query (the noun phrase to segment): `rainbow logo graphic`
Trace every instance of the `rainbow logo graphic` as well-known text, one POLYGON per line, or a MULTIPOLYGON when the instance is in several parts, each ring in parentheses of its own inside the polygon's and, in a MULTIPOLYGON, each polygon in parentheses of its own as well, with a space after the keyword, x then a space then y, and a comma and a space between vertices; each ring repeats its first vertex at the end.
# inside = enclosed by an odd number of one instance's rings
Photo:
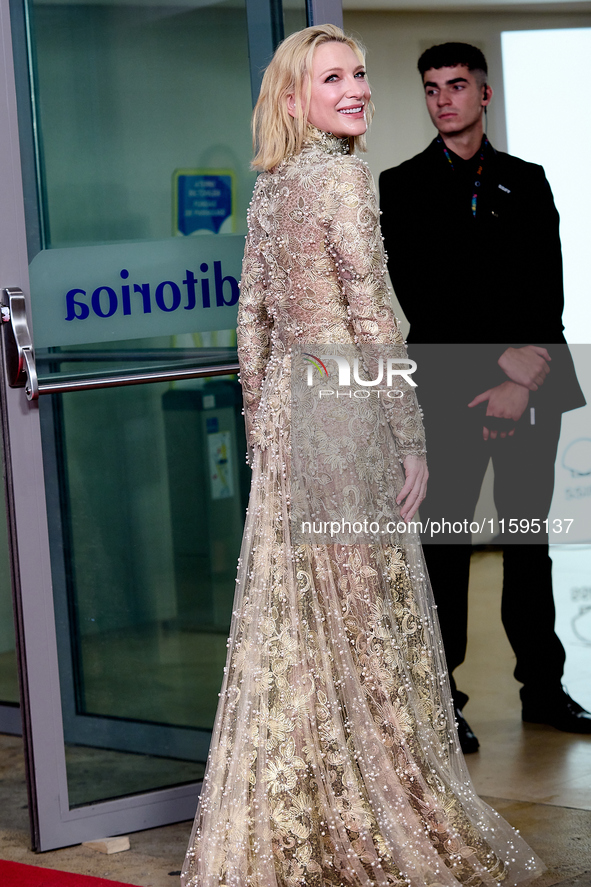
MULTIPOLYGON (((308 353, 302 352, 306 362, 317 369, 321 373, 328 377, 329 374, 325 365, 320 358, 308 353)), ((311 375, 311 366, 308 371, 309 379, 311 375)), ((311 379, 308 383, 311 384, 311 379)))

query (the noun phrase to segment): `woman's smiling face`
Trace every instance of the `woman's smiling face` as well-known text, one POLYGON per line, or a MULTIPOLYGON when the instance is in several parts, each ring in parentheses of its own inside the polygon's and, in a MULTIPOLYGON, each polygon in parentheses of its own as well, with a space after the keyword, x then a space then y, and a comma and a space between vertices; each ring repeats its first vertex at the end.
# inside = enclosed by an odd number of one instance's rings
MULTIPOLYGON (((365 67, 351 48, 346 43, 328 42, 319 46, 314 53, 311 80, 311 97, 307 121, 319 129, 341 138, 359 136, 367 131, 366 111, 371 95, 365 72, 365 67)), ((294 99, 291 94, 288 98, 288 112, 295 117, 294 99)))

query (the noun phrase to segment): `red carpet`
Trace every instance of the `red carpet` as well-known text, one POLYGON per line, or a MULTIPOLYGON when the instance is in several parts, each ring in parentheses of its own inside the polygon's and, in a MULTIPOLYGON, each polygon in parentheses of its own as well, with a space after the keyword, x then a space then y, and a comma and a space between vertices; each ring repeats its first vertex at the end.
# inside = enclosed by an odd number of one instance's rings
POLYGON ((0 887, 131 887, 131 885, 116 881, 76 874, 0 860, 0 887))

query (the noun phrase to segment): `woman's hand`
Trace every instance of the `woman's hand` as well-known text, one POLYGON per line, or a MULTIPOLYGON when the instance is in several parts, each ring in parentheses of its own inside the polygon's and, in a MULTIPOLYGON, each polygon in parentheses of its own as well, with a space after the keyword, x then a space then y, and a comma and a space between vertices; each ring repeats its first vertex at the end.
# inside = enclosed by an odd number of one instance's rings
POLYGON ((427 482, 429 474, 425 458, 419 456, 409 455, 404 458, 403 462, 406 478, 405 483, 396 500, 397 504, 401 506, 400 515, 405 522, 412 519, 426 495, 427 482))

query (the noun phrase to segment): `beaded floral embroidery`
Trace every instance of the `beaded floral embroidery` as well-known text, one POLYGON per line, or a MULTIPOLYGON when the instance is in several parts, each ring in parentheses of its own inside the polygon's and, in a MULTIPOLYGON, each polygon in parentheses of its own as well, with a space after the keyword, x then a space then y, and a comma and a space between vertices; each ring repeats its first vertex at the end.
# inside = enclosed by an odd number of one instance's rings
MULTIPOLYGON (((373 887, 377 885, 440 887, 515 884, 534 876, 540 864, 519 836, 475 794, 459 750, 434 607, 418 539, 409 535, 401 545, 295 545, 290 537, 291 453, 290 354, 295 345, 307 342, 337 344, 364 343, 404 348, 391 306, 373 182, 367 166, 333 136, 312 129, 301 153, 258 177, 250 210, 240 298, 238 344, 253 481, 240 563, 227 662, 203 789, 182 877, 184 887, 373 887)), ((416 396, 408 391, 402 408, 394 405, 383 414, 399 458, 425 453, 424 435, 416 396)), ((329 427, 325 458, 331 458, 329 427)))

